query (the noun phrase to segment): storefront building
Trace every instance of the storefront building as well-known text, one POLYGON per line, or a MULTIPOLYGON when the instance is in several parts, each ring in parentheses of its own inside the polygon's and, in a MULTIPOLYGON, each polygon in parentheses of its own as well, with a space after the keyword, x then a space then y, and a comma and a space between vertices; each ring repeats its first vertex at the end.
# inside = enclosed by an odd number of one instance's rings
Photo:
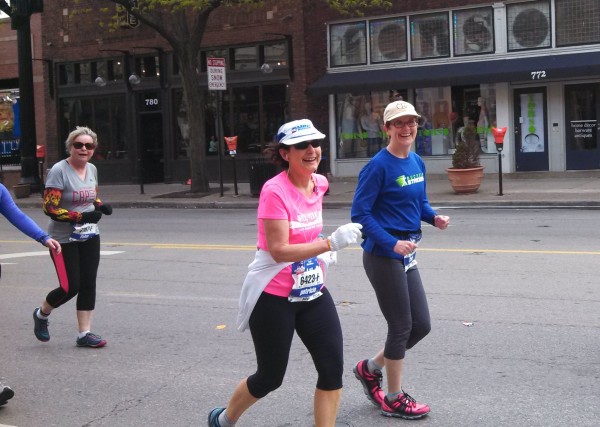
MULTIPOLYGON (((323 164, 335 177, 356 177, 361 167, 387 143, 381 127, 381 113, 390 100, 403 98, 414 103, 423 116, 414 149, 425 159, 429 173, 444 173, 451 162, 451 155, 466 126, 475 128, 480 141, 482 162, 487 173, 497 172, 498 162, 490 127, 508 127, 502 159, 504 172, 600 170, 599 133, 597 129, 600 88, 600 2, 593 0, 461 1, 461 7, 448 8, 448 1, 394 1, 392 9, 357 18, 344 18, 321 1, 269 1, 251 9, 220 7, 211 15, 203 40, 204 49, 198 63, 198 79, 207 83, 206 58, 224 57, 227 64, 227 90, 222 93, 221 118, 217 117, 216 91, 206 92, 206 141, 216 137, 216 125, 222 121, 224 136, 239 136, 235 161, 226 155, 220 163, 213 144, 206 144, 208 174, 212 181, 218 180, 220 165, 225 182, 233 180, 232 166, 237 164, 237 179, 248 180, 248 163, 259 157, 281 123, 306 116, 328 135, 323 164)), ((88 125, 99 134, 100 147, 94 159, 103 183, 184 182, 189 176, 189 142, 182 88, 175 58, 169 45, 152 29, 125 18, 114 32, 97 24, 99 12, 76 13, 75 1, 64 1, 60 7, 49 7, 32 18, 34 29, 33 45, 37 143, 47 145, 46 168, 64 157, 64 140, 75 125, 88 125)), ((17 80, 15 57, 0 64, 0 73, 9 95, 17 80)), ((14 31, 2 40, 14 45, 14 31)))
POLYGON ((508 127, 502 154, 503 172, 593 170, 600 169, 600 150, 598 126, 600 113, 600 2, 593 0, 533 0, 494 2, 465 1, 463 7, 423 10, 409 9, 385 15, 328 22, 328 70, 308 88, 309 94, 328 94, 329 126, 331 159, 330 166, 334 177, 354 177, 367 160, 386 144, 381 119, 384 108, 390 100, 403 99, 413 103, 422 116, 414 148, 425 160, 429 173, 443 173, 451 164, 451 155, 465 128, 474 126, 480 141, 481 159, 487 173, 498 172, 497 154, 491 127, 508 127))
MULTIPOLYGON (((44 100, 49 113, 45 128, 49 135, 49 166, 64 157, 64 139, 75 126, 88 126, 98 133, 100 144, 92 160, 98 168, 102 182, 122 183, 185 182, 189 177, 189 140, 186 108, 177 60, 170 47, 155 31, 124 15, 122 25, 113 32, 98 25, 101 7, 92 5, 93 13, 79 13, 75 2, 63 2, 65 8, 46 8, 42 16, 44 57, 51 59, 56 78, 46 84, 55 88, 56 98, 44 100)), ((318 70, 306 67, 303 2, 286 2, 287 8, 277 8, 281 2, 271 1, 260 6, 243 9, 222 6, 212 13, 203 38, 204 48, 198 60, 198 78, 207 88, 205 94, 206 151, 208 174, 211 181, 217 181, 221 172, 225 181, 231 181, 235 172, 239 180, 248 180, 248 162, 262 156, 261 152, 272 140, 279 126, 293 117, 307 117, 310 111, 320 111, 321 127, 326 126, 326 106, 311 107, 311 102, 304 92, 308 83, 325 70, 326 47, 324 41, 318 70), (207 58, 225 58, 227 91, 208 91, 207 58), (224 136, 239 136, 235 163, 225 150, 220 162, 217 148, 223 141, 216 141, 218 122, 222 123, 224 136), (221 116, 217 117, 217 99, 221 102, 221 116)), ((308 38, 326 39, 326 28, 323 24, 319 32, 312 31, 308 38)), ((112 9, 104 15, 115 13, 112 9)))

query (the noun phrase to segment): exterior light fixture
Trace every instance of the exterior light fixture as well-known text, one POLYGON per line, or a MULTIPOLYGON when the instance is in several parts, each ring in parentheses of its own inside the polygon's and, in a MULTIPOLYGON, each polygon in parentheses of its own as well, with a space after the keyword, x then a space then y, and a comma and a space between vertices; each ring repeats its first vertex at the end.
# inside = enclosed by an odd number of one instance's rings
POLYGON ((137 85, 141 83, 141 79, 136 73, 132 73, 129 77, 128 79, 130 84, 135 85, 137 85))
POLYGON ((267 74, 269 74, 273 72, 273 68, 267 63, 264 63, 260 68, 262 73, 267 74))
POLYGON ((99 76, 94 80, 94 84, 99 87, 103 87, 107 85, 107 83, 105 79, 103 77, 99 76))

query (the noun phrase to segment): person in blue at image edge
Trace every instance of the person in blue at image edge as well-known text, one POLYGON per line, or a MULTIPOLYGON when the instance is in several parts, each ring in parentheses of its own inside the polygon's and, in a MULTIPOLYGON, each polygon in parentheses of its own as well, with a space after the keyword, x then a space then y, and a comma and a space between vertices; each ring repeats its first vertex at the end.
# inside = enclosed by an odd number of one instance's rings
MULTIPOLYGON (((3 184, 0 184, 0 212, 9 222, 26 235, 44 245, 51 251, 57 254, 61 252, 61 246, 59 242, 53 239, 44 231, 30 218, 16 206, 9 192, 3 184)), ((0 406, 5 404, 14 396, 14 392, 9 386, 3 385, 0 381, 0 406)))
POLYGON ((243 413, 260 399, 281 386, 287 368, 292 341, 295 331, 311 355, 318 375, 314 396, 314 421, 316 427, 334 427, 342 392, 343 362, 343 340, 340 322, 334 302, 328 288, 327 265, 335 262, 335 252, 357 241, 361 237, 360 224, 351 223, 340 226, 327 239, 321 234, 323 226, 322 203, 328 184, 326 177, 316 173, 321 157, 321 142, 326 136, 315 128, 309 119, 301 119, 280 126, 276 140, 269 149, 273 161, 285 170, 263 184, 257 214, 257 252, 242 286, 238 319, 238 330, 250 329, 256 354, 257 368, 255 373, 241 380, 233 392, 227 407, 216 407, 208 413, 208 427, 233 427, 243 413))
POLYGON ((425 293, 416 262, 416 252, 421 236, 420 226, 423 221, 443 230, 449 226, 449 216, 437 215, 430 205, 427 197, 425 180, 426 172, 422 158, 410 149, 416 139, 419 115, 412 104, 402 101, 396 101, 389 104, 384 111, 384 129, 390 139, 387 148, 378 152, 360 172, 351 211, 351 220, 363 225, 363 265, 367 276, 374 290, 382 313, 387 323, 387 337, 384 348, 371 358, 359 361, 353 369, 355 376, 361 383, 368 399, 381 409, 382 416, 415 419, 425 416, 430 410, 428 405, 418 403, 402 389, 402 381, 405 353, 428 334, 431 328, 429 311, 425 293), (385 367, 388 393, 382 391, 382 371, 385 367))

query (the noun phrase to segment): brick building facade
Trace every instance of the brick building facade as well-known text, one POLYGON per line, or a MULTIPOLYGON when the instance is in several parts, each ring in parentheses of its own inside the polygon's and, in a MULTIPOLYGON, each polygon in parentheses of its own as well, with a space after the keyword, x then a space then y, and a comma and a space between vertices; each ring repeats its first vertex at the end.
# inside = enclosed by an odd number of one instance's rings
MULTIPOLYGON (((325 164, 335 176, 353 176, 385 142, 376 132, 368 138, 366 122, 359 122, 366 110, 375 115, 395 95, 412 101, 424 115, 431 115, 430 124, 422 123, 415 150, 423 156, 430 172, 440 173, 450 165, 451 151, 466 120, 480 127, 482 158, 488 172, 496 171, 496 151, 488 129, 494 124, 510 126, 503 157, 504 171, 600 169, 599 132, 580 133, 577 128, 596 121, 596 99, 600 99, 600 72, 598 65, 600 34, 588 23, 600 20, 600 5, 594 0, 534 0, 491 2, 479 0, 410 0, 394 3, 391 10, 369 10, 359 17, 332 11, 323 0, 303 1, 280 0, 243 8, 220 7, 210 17, 203 40, 204 52, 199 61, 199 79, 206 83, 206 57, 226 56, 228 90, 223 93, 222 121, 225 135, 239 135, 240 143, 236 159, 239 179, 247 179, 247 163, 260 156, 261 149, 271 141, 274 131, 284 120, 309 117, 328 135, 325 164), (528 127, 543 131, 518 135, 529 104, 535 104, 536 123, 528 127), (354 128, 345 131, 345 111, 353 116, 354 128), (539 141, 528 147, 532 133, 539 141), (586 112, 574 111, 583 102, 586 112)), ((111 2, 94 2, 87 13, 79 13, 72 0, 47 3, 44 12, 32 18, 33 49, 34 69, 38 142, 47 145, 47 167, 64 156, 62 145, 68 131, 77 124, 87 124, 99 132, 102 148, 95 160, 104 182, 139 182, 141 175, 146 182, 179 182, 187 178, 189 146, 177 63, 168 44, 150 28, 129 22, 110 31, 105 24, 116 11, 111 2), (140 84, 130 84, 126 73, 139 73, 140 84)), ((0 89, 16 82, 15 38, 9 20, 0 20, 0 89)), ((207 140, 216 133, 215 91, 207 96, 207 140)), ((207 152, 210 179, 217 179, 218 157, 207 152)), ((224 180, 232 179, 232 162, 224 161, 224 180)))

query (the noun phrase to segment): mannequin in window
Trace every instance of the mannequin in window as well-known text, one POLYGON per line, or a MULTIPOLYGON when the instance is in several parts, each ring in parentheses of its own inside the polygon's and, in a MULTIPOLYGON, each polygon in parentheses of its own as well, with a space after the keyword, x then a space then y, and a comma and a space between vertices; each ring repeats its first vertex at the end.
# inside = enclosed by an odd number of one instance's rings
POLYGON ((355 103, 353 96, 351 94, 347 94, 342 107, 342 113, 341 128, 339 157, 353 157, 356 155, 355 150, 355 138, 358 131, 358 127, 356 118, 355 103), (344 151, 344 146, 346 147, 344 151))
POLYGON ((211 138, 208 145, 208 152, 211 154, 216 154, 218 151, 218 143, 215 137, 216 136, 211 136, 211 138))
POLYGON ((422 156, 428 156, 432 155, 432 139, 433 129, 431 121, 431 116, 429 104, 428 102, 421 102, 418 106, 418 111, 420 111, 421 117, 419 120, 419 125, 416 140, 416 153, 422 156))
POLYGON ((477 101, 479 109, 479 116, 477 124, 477 132, 479 136, 480 145, 482 152, 487 152, 487 136, 489 127, 489 123, 487 107, 485 98, 481 97, 478 97, 477 101))
POLYGON ((380 134, 381 130, 380 125, 381 121, 378 114, 372 111, 371 103, 366 102, 363 110, 363 114, 360 119, 360 123, 363 130, 366 134, 367 140, 367 156, 371 157, 381 149, 382 138, 380 134))

